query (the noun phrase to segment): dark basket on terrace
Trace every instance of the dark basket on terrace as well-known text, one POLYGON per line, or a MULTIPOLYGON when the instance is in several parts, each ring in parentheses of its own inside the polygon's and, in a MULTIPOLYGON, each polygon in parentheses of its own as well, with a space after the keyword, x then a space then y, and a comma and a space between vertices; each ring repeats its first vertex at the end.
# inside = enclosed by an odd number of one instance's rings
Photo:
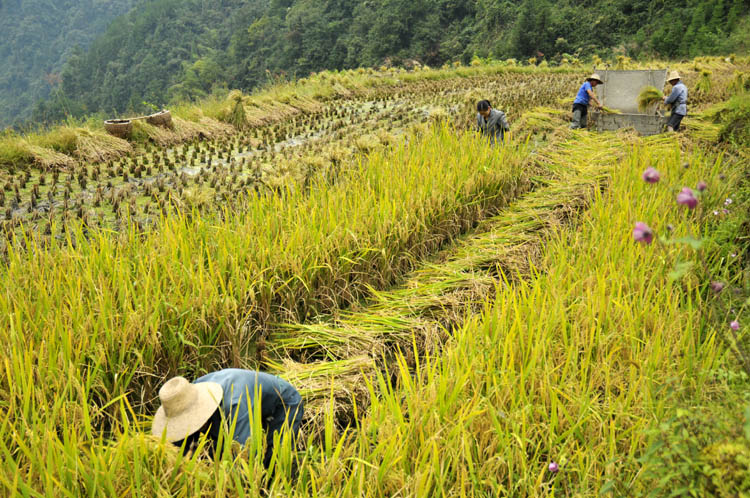
POLYGON ((105 130, 110 134, 119 138, 127 138, 131 135, 133 126, 131 120, 123 119, 114 119, 112 120, 106 120, 104 123, 105 130))
POLYGON ((146 118, 146 120, 149 124, 154 125, 170 128, 172 127, 172 117, 170 111, 165 109, 157 113, 151 115, 146 118))

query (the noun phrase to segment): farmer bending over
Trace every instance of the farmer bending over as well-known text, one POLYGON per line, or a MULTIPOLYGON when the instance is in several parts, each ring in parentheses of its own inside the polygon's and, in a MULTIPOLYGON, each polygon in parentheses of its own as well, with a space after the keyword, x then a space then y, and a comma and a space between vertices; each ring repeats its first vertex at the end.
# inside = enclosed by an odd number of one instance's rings
POLYGON ((260 401, 261 424, 267 438, 267 449, 263 463, 268 468, 272 452, 273 436, 285 426, 290 428, 295 439, 299 430, 303 413, 303 404, 300 394, 292 385, 276 376, 260 372, 237 369, 226 369, 204 375, 191 384, 184 377, 174 377, 164 384, 158 393, 162 405, 156 412, 152 426, 152 433, 184 448, 185 452, 194 450, 203 435, 207 435, 207 450, 212 457, 217 450, 220 431, 234 425, 233 440, 243 445, 251 435, 253 407, 260 401))
POLYGON ((592 99, 599 110, 603 107, 596 96, 593 88, 603 83, 598 74, 594 73, 583 83, 578 92, 573 104, 573 117, 570 129, 586 128, 588 123, 587 117, 589 104, 592 99))
POLYGON ((489 100, 482 100, 477 103, 477 131, 481 133, 483 137, 488 137, 491 144, 498 142, 502 143, 504 139, 504 133, 510 129, 504 112, 492 108, 489 100))
POLYGON ((681 80, 678 71, 672 71, 669 76, 668 81, 672 86, 672 90, 669 96, 665 96, 663 100, 666 105, 671 105, 671 113, 667 125, 667 130, 672 133, 679 130, 681 121, 687 113, 687 105, 688 91, 685 84, 681 80))

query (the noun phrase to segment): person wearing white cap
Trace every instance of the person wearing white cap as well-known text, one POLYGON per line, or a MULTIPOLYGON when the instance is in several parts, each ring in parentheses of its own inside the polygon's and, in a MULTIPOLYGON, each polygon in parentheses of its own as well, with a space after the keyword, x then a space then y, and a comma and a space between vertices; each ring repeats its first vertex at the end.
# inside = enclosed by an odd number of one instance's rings
POLYGON ((665 105, 671 105, 671 112, 669 120, 667 124, 667 128, 669 132, 674 132, 679 130, 682 119, 687 115, 687 107, 688 91, 686 86, 681 80, 679 73, 675 70, 670 73, 668 80, 672 87, 672 92, 663 98, 665 105))
POLYGON ((596 96, 593 89, 598 85, 603 83, 599 75, 595 73, 588 77, 579 89, 578 93, 574 101, 573 108, 573 118, 570 127, 571 129, 586 128, 588 123, 587 118, 589 104, 592 99, 595 102, 598 109, 602 109, 602 105, 596 96))
POLYGON ((287 426, 296 439, 303 416, 303 404, 300 394, 292 385, 280 378, 266 373, 239 369, 225 369, 202 376, 191 384, 183 377, 175 377, 166 382, 159 391, 159 397, 162 404, 155 414, 152 425, 152 434, 184 448, 184 451, 191 451, 199 441, 206 434, 208 451, 211 456, 219 450, 218 443, 221 431, 233 426, 232 439, 243 445, 251 435, 253 410, 256 402, 260 402, 261 426, 266 433, 267 447, 263 465, 268 466, 271 460, 273 435, 287 426))

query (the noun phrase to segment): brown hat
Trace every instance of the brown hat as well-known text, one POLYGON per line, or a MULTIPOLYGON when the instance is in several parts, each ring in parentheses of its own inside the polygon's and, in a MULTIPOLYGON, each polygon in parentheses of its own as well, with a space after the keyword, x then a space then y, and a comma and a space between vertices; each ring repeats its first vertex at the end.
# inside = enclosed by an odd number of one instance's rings
POLYGON ((601 78, 597 73, 593 73, 592 75, 587 78, 587 81, 595 80, 599 82, 600 84, 604 84, 604 83, 601 78))
POLYGON ((183 377, 174 377, 165 383, 159 391, 159 395, 162 405, 156 412, 152 425, 152 434, 160 438, 164 433, 167 442, 177 442, 199 430, 210 418, 219 406, 223 397, 223 389, 220 384, 212 382, 203 382, 196 384, 191 384, 183 377))
POLYGON ((676 70, 672 70, 674 71, 671 71, 667 79, 667 81, 671 82, 672 81, 681 79, 679 74, 676 70))

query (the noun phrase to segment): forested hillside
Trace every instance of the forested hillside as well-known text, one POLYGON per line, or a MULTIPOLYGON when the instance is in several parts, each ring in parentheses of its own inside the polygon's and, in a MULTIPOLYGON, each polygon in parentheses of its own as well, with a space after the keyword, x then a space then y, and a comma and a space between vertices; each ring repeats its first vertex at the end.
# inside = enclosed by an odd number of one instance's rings
POLYGON ((615 0, 595 3, 585 0, 530 0, 501 2, 486 0, 322 0, 148 0, 117 21, 94 43, 88 53, 71 56, 63 72, 61 88, 51 100, 38 104, 33 117, 38 121, 56 121, 68 114, 81 115, 97 111, 139 111, 173 101, 199 98, 218 86, 250 90, 276 77, 302 77, 317 70, 416 62, 436 66, 458 60, 468 63, 474 56, 546 60, 550 64, 598 55, 607 58, 615 56, 676 58, 748 50, 748 0, 677 0, 673 1, 615 0))
POLYGON ((49 95, 50 89, 59 84, 59 73, 65 60, 76 51, 76 47, 86 48, 95 37, 103 32, 114 18, 128 11, 135 0, 0 0, 0 104, 0 127, 28 118, 36 101, 49 95))

